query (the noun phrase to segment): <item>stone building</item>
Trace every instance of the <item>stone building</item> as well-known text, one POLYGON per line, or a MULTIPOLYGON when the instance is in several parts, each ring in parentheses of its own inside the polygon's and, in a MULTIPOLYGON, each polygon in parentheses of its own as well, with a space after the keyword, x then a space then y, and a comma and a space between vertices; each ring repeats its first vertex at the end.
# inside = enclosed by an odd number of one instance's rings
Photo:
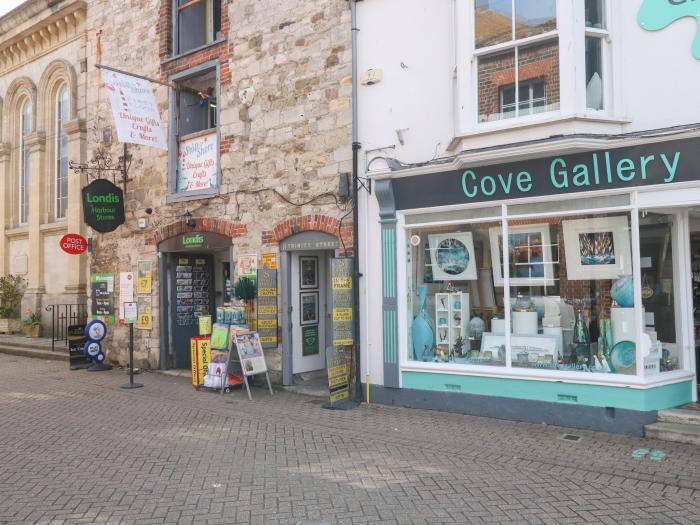
MULTIPOLYGON (((107 96, 98 64, 157 80, 152 84, 167 136, 168 150, 128 145, 132 158, 125 200, 126 223, 111 234, 92 234, 91 273, 135 272, 139 261, 150 261, 153 269, 151 296, 153 329, 136 331, 136 366, 155 368, 189 368, 189 338, 196 330, 192 318, 192 299, 210 298, 209 311, 230 299, 226 284, 237 281, 236 262, 240 255, 275 253, 279 264, 280 303, 293 305, 292 330, 280 330, 279 347, 265 352, 271 369, 282 371, 282 343, 287 337, 287 373, 325 368, 323 330, 328 314, 325 300, 328 257, 353 251, 351 206, 338 196, 340 175, 351 171, 351 39, 349 6, 344 0, 325 0, 313 2, 204 0, 194 1, 146 0, 124 4, 103 0, 91 2, 88 12, 88 108, 98 133, 88 144, 89 159, 97 148, 106 149, 115 160, 122 152, 123 144, 118 144, 107 96), (320 347, 309 364, 302 355, 298 315, 300 254, 315 263, 320 347), (187 146, 195 148, 212 143, 216 145, 215 170, 193 176, 179 159, 187 146), (192 275, 181 267, 204 267, 207 280, 177 288, 192 275)), ((125 362, 127 330, 116 325, 106 348, 110 361, 125 362)))
MULTIPOLYGON (((39 0, 25 3, 0 18, 0 275, 14 274, 23 276, 27 283, 22 308, 23 312, 41 310, 51 304, 85 305, 86 255, 68 255, 60 249, 59 241, 65 233, 84 233, 80 205, 81 179, 69 170, 68 159, 81 161, 85 155, 86 81, 86 2, 79 0, 39 0)), ((44 326, 50 324, 50 315, 44 315, 44 326)))

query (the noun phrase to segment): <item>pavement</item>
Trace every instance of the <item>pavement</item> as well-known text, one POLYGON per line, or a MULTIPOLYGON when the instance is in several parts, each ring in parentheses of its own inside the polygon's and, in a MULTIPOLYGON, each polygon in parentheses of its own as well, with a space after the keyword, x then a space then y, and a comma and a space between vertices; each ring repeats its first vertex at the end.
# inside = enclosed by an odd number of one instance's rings
POLYGON ((252 403, 239 390, 226 395, 194 391, 186 378, 143 372, 136 377, 145 388, 128 391, 118 388, 128 380, 123 370, 105 372, 69 371, 66 363, 0 355, 0 522, 53 524, 118 523, 296 524, 305 519, 324 520, 330 524, 617 523, 643 524, 700 523, 700 450, 693 446, 571 429, 371 404, 349 411, 324 411, 320 399, 280 390, 271 397, 262 386, 254 388, 252 403), (659 461, 632 456, 636 449, 664 450, 666 457, 659 461), (566 435, 579 436, 578 440, 562 439, 566 435))

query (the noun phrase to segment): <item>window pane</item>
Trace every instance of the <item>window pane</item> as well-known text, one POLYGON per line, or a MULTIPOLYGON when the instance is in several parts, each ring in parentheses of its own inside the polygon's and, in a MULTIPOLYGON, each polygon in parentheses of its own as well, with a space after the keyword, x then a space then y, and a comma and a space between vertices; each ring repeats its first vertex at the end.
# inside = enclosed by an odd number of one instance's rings
POLYGON ((22 107, 20 122, 20 141, 21 153, 19 179, 19 221, 22 225, 28 221, 29 205, 30 166, 29 163, 29 149, 26 143, 26 135, 30 133, 31 129, 31 109, 29 101, 25 101, 22 107))
POLYGON ((500 43, 511 41, 513 37, 512 22, 512 0, 475 0, 475 47, 479 48, 500 43))
MULTIPOLYGON (((636 333, 631 254, 630 218, 628 213, 603 215, 586 215, 567 218, 555 217, 509 221, 509 244, 512 323, 511 355, 513 367, 555 369, 565 371, 636 374, 636 333)), ((496 274, 496 283, 502 282, 496 274)))
POLYGON ((60 90, 57 97, 56 120, 56 171, 55 175, 56 179, 54 188, 55 194, 55 207, 54 214, 57 219, 64 218, 66 213, 67 191, 68 161, 68 139, 63 127, 68 119, 68 93, 67 89, 64 85, 60 90))
MULTIPOLYGON (((178 29, 178 52, 183 53, 187 51, 201 46, 207 43, 206 20, 206 0, 201 0, 197 3, 189 6, 181 10, 178 9, 178 19, 177 23, 178 29)), ((178 0, 178 8, 188 4, 190 0, 178 0)))
POLYGON ((518 74, 521 97, 521 115, 539 112, 559 110, 560 95, 559 90, 559 53, 558 38, 537 45, 519 48, 518 53, 518 74))
POLYGON ((519 39, 544 33, 556 29, 556 0, 515 0, 515 27, 516 39, 519 39))
POLYGON ((503 290, 494 289, 492 278, 489 245, 489 230, 499 225, 500 221, 479 224, 408 230, 408 319, 409 339, 408 360, 422 362, 443 362, 497 366, 505 366, 505 348, 500 345, 484 350, 482 343, 482 332, 490 330, 492 313, 503 306, 503 290))
POLYGON ((604 11, 604 7, 603 0, 585 0, 585 13, 586 27, 598 28, 602 29, 605 28, 604 11))
POLYGON ((673 251, 674 245, 674 215, 642 212, 640 216, 640 240, 642 301, 644 308, 645 332, 651 339, 651 351, 645 359, 645 374, 675 370, 683 367, 682 352, 682 341, 678 340, 676 304, 677 300, 674 291, 675 280, 673 251))
POLYGON ((479 58, 478 65, 479 108, 479 122, 498 120, 515 116, 515 103, 514 99, 510 104, 502 102, 503 97, 512 100, 507 94, 509 89, 514 95, 515 69, 515 50, 510 50, 506 52, 479 58))
POLYGON ((602 110, 604 106, 603 75, 602 66, 602 38, 590 36, 586 36, 586 94, 587 108, 598 110, 602 110))

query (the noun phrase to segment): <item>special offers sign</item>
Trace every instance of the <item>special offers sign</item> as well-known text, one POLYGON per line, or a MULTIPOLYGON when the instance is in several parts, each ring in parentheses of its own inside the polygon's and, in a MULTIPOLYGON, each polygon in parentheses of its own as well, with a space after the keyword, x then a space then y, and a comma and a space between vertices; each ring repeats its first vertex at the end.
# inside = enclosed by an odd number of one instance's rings
POLYGON ((82 189, 82 196, 84 217, 85 223, 98 232, 105 233, 113 231, 119 226, 125 222, 123 193, 121 189, 109 181, 104 179, 97 179, 82 189))

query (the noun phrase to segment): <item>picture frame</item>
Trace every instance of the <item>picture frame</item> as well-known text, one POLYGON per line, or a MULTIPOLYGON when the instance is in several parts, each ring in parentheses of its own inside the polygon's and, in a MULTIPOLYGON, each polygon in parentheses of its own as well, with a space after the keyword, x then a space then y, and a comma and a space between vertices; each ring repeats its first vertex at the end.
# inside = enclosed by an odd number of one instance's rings
POLYGON ((243 373, 247 376, 259 374, 268 372, 261 342, 257 332, 240 332, 238 333, 232 333, 232 344, 235 345, 240 361, 243 373))
POLYGON ((312 291, 310 292, 300 292, 300 326, 319 324, 319 291, 312 291))
POLYGON ((477 279, 477 267, 472 232, 457 232, 451 233, 429 234, 429 241, 432 275, 434 281, 465 281, 477 279))
MULTIPOLYGON (((518 363, 518 353, 528 353, 528 363, 532 363, 543 362, 543 356, 551 354, 552 358, 551 362, 553 367, 557 363, 560 350, 557 335, 538 334, 536 335, 511 335, 511 362, 518 363), (539 356, 538 360, 534 357, 539 356)), ((484 332, 482 336, 480 352, 482 353, 489 351, 494 355, 498 355, 496 350, 500 348, 505 357, 506 336, 503 334, 497 334, 489 332, 484 332)))
POLYGON ((562 222, 567 280, 587 280, 616 279, 623 275, 628 275, 632 274, 629 219, 627 215, 586 219, 567 220, 562 222))
POLYGON ((317 256, 299 256, 299 285, 300 289, 317 289, 319 286, 318 271, 319 262, 317 256))
MULTIPOLYGON (((509 280, 510 286, 554 286, 554 268, 550 230, 549 224, 542 223, 519 226, 508 227, 510 261, 509 270, 509 280)), ((502 228, 494 227, 489 230, 494 285, 498 287, 504 287, 502 236, 502 228)))

